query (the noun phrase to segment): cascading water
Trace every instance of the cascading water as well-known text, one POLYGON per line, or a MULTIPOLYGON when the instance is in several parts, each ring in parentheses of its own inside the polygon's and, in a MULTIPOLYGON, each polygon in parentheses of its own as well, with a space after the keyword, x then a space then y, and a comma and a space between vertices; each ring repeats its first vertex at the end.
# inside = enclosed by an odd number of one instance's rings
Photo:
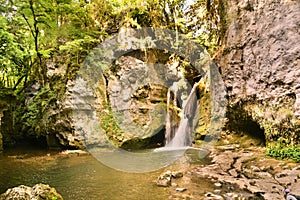
MULTIPOLYGON (((191 134, 193 125, 193 120, 197 106, 196 88, 198 84, 196 83, 195 83, 186 101, 183 102, 183 107, 182 118, 179 125, 178 129, 173 127, 172 126, 172 122, 170 105, 171 99, 171 92, 172 88, 169 88, 167 96, 167 105, 166 126, 166 142, 165 147, 175 148, 178 147, 183 147, 190 146, 192 142, 191 134)), ((173 104, 177 103, 176 102, 176 98, 177 98, 174 94, 174 99, 173 104)))
POLYGON ((166 145, 172 138, 171 123, 171 116, 170 118, 171 113, 169 112, 171 112, 170 107, 171 94, 171 90, 169 87, 167 94, 167 106, 166 121, 166 134, 165 132, 166 145))

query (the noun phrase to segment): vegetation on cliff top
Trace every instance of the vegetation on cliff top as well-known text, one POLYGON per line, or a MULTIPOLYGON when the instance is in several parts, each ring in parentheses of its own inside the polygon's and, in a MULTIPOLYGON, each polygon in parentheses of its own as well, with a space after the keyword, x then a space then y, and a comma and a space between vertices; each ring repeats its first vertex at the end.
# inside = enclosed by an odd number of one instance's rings
POLYGON ((198 41, 213 53, 221 43, 220 35, 224 27, 219 16, 224 13, 223 1, 211 0, 203 0, 195 1, 192 6, 187 5, 190 1, 180 0, 132 0, 128 1, 122 0, 92 0, 88 1, 80 0, 1 0, 0 20, 0 88, 6 95, 6 91, 16 96, 16 105, 13 109, 13 116, 17 126, 12 128, 13 132, 24 132, 31 135, 42 135, 46 133, 45 116, 48 116, 48 110, 59 106, 57 102, 63 97, 68 79, 74 79, 79 68, 86 56, 96 45, 105 40, 108 36, 117 32, 122 26, 135 28, 146 27, 155 27, 171 29, 186 35, 198 41), (61 71, 58 75, 48 74, 50 70, 60 65, 67 66, 65 71, 61 71), (38 89, 34 92, 30 91, 33 85, 37 85, 38 89))

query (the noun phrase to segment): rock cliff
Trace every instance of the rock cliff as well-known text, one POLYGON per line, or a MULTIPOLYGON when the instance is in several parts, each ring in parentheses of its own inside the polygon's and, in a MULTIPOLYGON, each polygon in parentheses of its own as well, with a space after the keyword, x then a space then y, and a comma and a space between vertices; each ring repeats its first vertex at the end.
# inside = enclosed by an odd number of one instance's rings
POLYGON ((263 1, 249 0, 238 1, 230 0, 227 6, 228 27, 224 47, 221 54, 216 57, 216 60, 221 69, 222 75, 227 89, 229 100, 228 119, 229 117, 228 129, 237 132, 247 132, 253 134, 260 132, 264 133, 267 143, 274 141, 281 137, 288 138, 290 143, 300 143, 300 121, 300 47, 299 43, 300 39, 300 2, 292 0, 263 1))

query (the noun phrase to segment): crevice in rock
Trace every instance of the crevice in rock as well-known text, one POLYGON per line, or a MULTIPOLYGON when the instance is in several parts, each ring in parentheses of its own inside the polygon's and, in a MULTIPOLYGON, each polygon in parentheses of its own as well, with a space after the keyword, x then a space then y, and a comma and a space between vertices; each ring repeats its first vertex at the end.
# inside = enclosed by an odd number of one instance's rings
POLYGON ((26 147, 41 149, 47 149, 48 147, 46 137, 42 136, 38 137, 32 136, 27 136, 13 141, 13 143, 4 143, 4 149, 8 149, 17 147, 19 148, 26 147))
MULTIPOLYGON (((226 129, 231 133, 239 134, 237 135, 241 137, 245 136, 245 135, 258 142, 259 146, 260 145, 266 146, 266 140, 264 132, 264 129, 260 127, 260 126, 243 108, 239 105, 235 105, 233 106, 228 108, 227 116, 228 120, 228 121, 226 125, 226 129)), ((242 141, 238 141, 236 142, 240 142, 242 141)))

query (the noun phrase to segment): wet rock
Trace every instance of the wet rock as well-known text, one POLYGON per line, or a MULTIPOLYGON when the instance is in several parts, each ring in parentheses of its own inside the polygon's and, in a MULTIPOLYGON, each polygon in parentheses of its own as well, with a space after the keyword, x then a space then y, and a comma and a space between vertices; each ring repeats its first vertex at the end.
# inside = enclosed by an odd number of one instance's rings
POLYGON ((178 185, 175 183, 171 183, 172 178, 179 178, 183 177, 183 173, 180 171, 174 171, 174 172, 167 170, 169 171, 167 171, 163 173, 158 177, 156 181, 156 185, 160 186, 167 187, 172 185, 172 187, 176 187, 178 185))
POLYGON ((29 200, 61 200, 63 199, 61 195, 53 188, 48 185, 42 184, 36 184, 36 185, 32 187, 33 188, 27 186, 21 185, 20 186, 9 189, 4 193, 0 195, 0 199, 3 200, 12 200, 16 199, 29 200))

